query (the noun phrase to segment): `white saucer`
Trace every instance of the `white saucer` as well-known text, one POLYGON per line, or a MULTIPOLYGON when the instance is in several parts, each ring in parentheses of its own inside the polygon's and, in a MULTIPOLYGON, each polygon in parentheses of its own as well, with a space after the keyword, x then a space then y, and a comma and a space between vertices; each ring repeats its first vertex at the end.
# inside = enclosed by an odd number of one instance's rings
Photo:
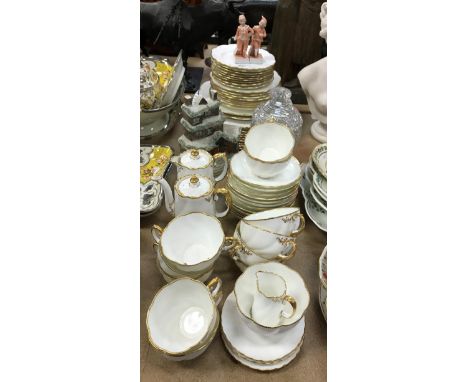
POLYGON ((261 178, 253 174, 247 162, 245 151, 240 151, 231 158, 230 165, 231 170, 236 177, 244 182, 263 187, 282 187, 287 186, 298 181, 301 175, 301 168, 299 162, 295 157, 291 157, 286 168, 278 175, 274 177, 266 179, 261 178))
POLYGON ((309 217, 316 226, 323 231, 327 232, 327 212, 317 205, 315 201, 311 198, 305 201, 305 206, 306 212, 309 217))
POLYGON ((321 198, 327 201, 327 180, 316 173, 314 173, 313 178, 313 184, 315 189, 321 198))
POLYGON ((270 371, 279 369, 284 367, 289 364, 293 360, 294 360, 297 355, 300 351, 302 343, 298 347, 292 354, 280 361, 272 364, 262 365, 240 357, 233 352, 233 351, 225 341, 222 335, 223 342, 227 350, 232 357, 243 365, 256 370, 263 371, 270 371))
POLYGON ((280 328, 274 330, 262 328, 252 323, 239 312, 237 306, 234 292, 231 292, 224 304, 221 316, 221 329, 223 334, 235 350, 247 357, 262 362, 273 362, 291 354, 296 350, 302 341, 305 327, 305 321, 304 317, 294 325, 280 328))
POLYGON ((317 169, 323 177, 327 178, 327 144, 325 143, 319 145, 315 147, 312 153, 312 157, 313 163, 316 167, 317 169))
POLYGON ((323 199, 321 195, 318 191, 314 183, 309 189, 311 195, 313 199, 318 205, 320 207, 326 211, 327 211, 326 200, 323 199))

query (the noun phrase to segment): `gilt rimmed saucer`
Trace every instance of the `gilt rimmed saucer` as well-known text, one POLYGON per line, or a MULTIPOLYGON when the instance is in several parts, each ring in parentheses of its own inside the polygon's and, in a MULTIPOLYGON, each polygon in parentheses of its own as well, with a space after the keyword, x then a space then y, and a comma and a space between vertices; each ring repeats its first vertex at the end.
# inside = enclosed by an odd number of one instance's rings
POLYGON ((243 360, 249 359, 254 360, 255 364, 273 364, 293 354, 297 350, 303 339, 305 326, 305 318, 303 317, 294 325, 279 328, 274 330, 266 329, 254 324, 241 314, 238 309, 234 292, 231 292, 227 298, 222 309, 221 318, 221 329, 222 335, 237 352, 243 355, 243 360))

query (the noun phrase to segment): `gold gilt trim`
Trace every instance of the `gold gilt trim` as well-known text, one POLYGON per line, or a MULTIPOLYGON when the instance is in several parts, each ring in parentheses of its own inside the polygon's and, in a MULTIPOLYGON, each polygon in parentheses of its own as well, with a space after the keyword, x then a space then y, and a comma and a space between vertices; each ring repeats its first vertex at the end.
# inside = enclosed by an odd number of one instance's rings
POLYGON ((154 348, 164 353, 165 355, 177 357, 181 357, 192 354, 202 348, 213 339, 218 327, 219 323, 219 314, 216 303, 213 298, 210 291, 205 284, 200 281, 192 279, 188 277, 183 277, 172 281, 167 284, 160 289, 155 295, 147 311, 146 324, 149 342, 154 348), (207 341, 203 341, 206 339, 206 335, 200 339, 198 343, 182 351, 178 352, 172 352, 162 348, 154 343, 151 336, 151 332, 149 326, 149 313, 159 294, 165 289, 169 287, 173 284, 182 280, 189 280, 200 284, 204 286, 207 290, 209 296, 212 302, 213 310, 213 317, 216 317, 217 324, 215 325, 216 329, 213 330, 214 334, 213 333, 207 341))
MULTIPOLYGON (((222 328, 221 329, 221 337, 226 347, 240 358, 258 365, 273 365, 281 362, 286 360, 290 357, 302 347, 304 338, 304 333, 301 338, 301 339, 296 347, 286 355, 274 360, 267 361, 259 360, 250 357, 241 352, 236 348, 232 344, 228 339, 222 328)), ((305 334, 305 329, 304 332, 305 334)))
POLYGON ((202 264, 211 261, 220 253, 223 248, 226 238, 221 224, 217 218, 213 216, 203 212, 192 212, 182 215, 180 215, 171 220, 161 232, 159 243, 155 243, 159 245, 161 252, 160 252, 164 259, 166 259, 170 262, 183 266, 193 266, 202 264), (162 237, 164 233, 171 224, 178 219, 193 214, 201 214, 215 220, 218 224, 221 230, 223 237, 221 244, 216 252, 213 256, 206 260, 193 264, 181 263, 175 260, 169 258, 165 255, 162 241, 162 237))
POLYGON ((201 149, 192 149, 184 151, 182 154, 179 155, 179 159, 176 163, 182 167, 193 170, 202 169, 208 168, 213 162, 213 157, 210 153, 205 150, 201 149), (204 155, 209 158, 208 162, 205 166, 193 167, 181 163, 181 159, 186 153, 189 157, 193 151, 198 151, 199 153, 202 152, 207 154, 208 155, 204 155))
POLYGON ((192 196, 183 194, 179 189, 180 184, 184 181, 184 180, 189 179, 189 183, 194 176, 195 175, 191 174, 178 179, 174 187, 175 190, 180 197, 186 199, 198 199, 203 198, 212 194, 214 186, 212 181, 208 178, 203 176, 195 176, 199 179, 203 178, 203 179, 207 180, 209 184, 209 188, 208 191, 198 196, 192 196))
MULTIPOLYGON (((294 321, 288 324, 283 324, 273 327, 266 326, 258 323, 249 316, 242 311, 238 302, 238 297, 236 292, 236 288, 239 281, 245 273, 242 273, 238 278, 235 283, 234 289, 234 293, 237 307, 241 314, 246 318, 256 325, 257 325, 266 329, 275 329, 283 327, 287 327, 296 324, 299 320, 303 318, 307 309, 307 308, 310 303, 310 295, 308 290, 303 279, 298 272, 290 268, 288 269, 297 274, 299 278, 302 282, 304 286, 304 290, 305 290, 308 296, 308 303, 300 317, 294 321)), ((269 261, 271 262, 261 263, 261 265, 272 263, 277 263, 273 261, 269 261)))
POLYGON ((294 138, 291 132, 287 126, 287 125, 275 122, 270 122, 268 123, 264 123, 252 126, 249 131, 247 135, 246 134, 244 149, 245 153, 252 159, 260 162, 270 164, 277 163, 281 163, 287 161, 292 155, 294 147, 294 138), (271 161, 264 160, 256 157, 249 152, 247 145, 247 139, 249 134, 255 129, 261 126, 267 125, 269 124, 273 124, 285 128, 291 136, 292 137, 292 141, 293 143, 291 148, 288 153, 283 157, 279 159, 271 161))

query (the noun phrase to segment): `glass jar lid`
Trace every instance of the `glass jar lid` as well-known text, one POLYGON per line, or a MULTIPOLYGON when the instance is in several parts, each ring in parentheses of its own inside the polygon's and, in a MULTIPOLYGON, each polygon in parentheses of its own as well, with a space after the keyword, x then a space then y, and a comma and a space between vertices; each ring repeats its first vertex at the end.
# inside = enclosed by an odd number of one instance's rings
POLYGON ((191 169, 199 169, 208 167, 211 163, 213 158, 212 158, 211 154, 204 150, 198 149, 192 149, 184 152, 180 155, 180 164, 185 167, 191 169))
POLYGON ((209 195, 213 188, 211 181, 207 178, 202 176, 190 175, 191 176, 184 177, 177 181, 175 185, 175 189, 179 196, 184 197, 193 198, 197 198, 209 195))

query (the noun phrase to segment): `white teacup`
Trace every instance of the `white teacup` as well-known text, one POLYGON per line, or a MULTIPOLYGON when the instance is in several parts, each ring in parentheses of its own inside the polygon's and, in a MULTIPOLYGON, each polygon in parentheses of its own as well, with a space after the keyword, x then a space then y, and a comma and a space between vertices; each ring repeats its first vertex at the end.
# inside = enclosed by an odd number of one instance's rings
POLYGON ((296 253, 296 243, 293 241, 291 241, 290 249, 284 253, 280 253, 273 251, 265 253, 267 254, 260 255, 252 250, 248 246, 242 239, 239 232, 239 225, 238 223, 234 234, 234 238, 238 240, 238 244, 235 248, 235 251, 231 254, 234 259, 240 261, 244 264, 248 266, 256 264, 263 263, 270 261, 274 261, 283 262, 287 261, 294 257, 296 253))
POLYGON ((284 208, 279 208, 271 209, 245 216, 243 220, 250 224, 268 231, 287 236, 296 236, 304 230, 305 226, 305 221, 304 217, 300 212, 299 208, 295 207, 288 207, 284 208))
POLYGON ((219 322, 219 316, 217 305, 222 297, 221 287, 222 283, 219 278, 214 278, 206 287, 202 282, 187 278, 182 278, 169 283, 157 292, 148 310, 146 319, 149 341, 155 348, 163 352, 166 357, 172 360, 178 361, 192 359, 201 354, 208 347, 215 335, 219 322))
POLYGON ((295 239, 294 237, 282 235, 268 231, 264 229, 253 225, 241 219, 239 226, 240 239, 245 243, 247 247, 259 255, 269 257, 280 254, 290 253, 291 247, 295 247, 295 239))
POLYGON ((260 325, 273 328, 279 326, 284 319, 288 319, 292 317, 296 310, 296 300, 291 296, 287 294, 287 288, 286 281, 280 276, 274 273, 266 271, 257 271, 256 276, 257 292, 254 296, 251 312, 252 319, 260 325))
POLYGON ((234 247, 238 242, 232 237, 225 237, 222 227, 218 219, 212 216, 202 213, 191 213, 186 215, 180 215, 169 222, 167 226, 163 229, 157 225, 153 226, 151 232, 162 257, 164 261, 173 271, 182 273, 186 275, 199 275, 207 271, 214 266, 216 260, 223 250, 228 250, 234 247))
MULTIPOLYGON (((170 282, 178 278, 187 277, 187 275, 177 271, 175 271, 168 266, 164 261, 158 250, 157 245, 153 244, 153 248, 157 256, 157 266, 165 281, 170 282)), ((204 282, 210 277, 213 271, 213 267, 207 271, 201 274, 190 274, 191 278, 204 282)))
POLYGON ((292 155, 292 151, 295 143, 294 137, 287 126, 272 122, 252 126, 249 130, 245 138, 244 149, 249 166, 254 174, 262 178, 270 178, 276 176, 287 167, 288 162, 292 155))

